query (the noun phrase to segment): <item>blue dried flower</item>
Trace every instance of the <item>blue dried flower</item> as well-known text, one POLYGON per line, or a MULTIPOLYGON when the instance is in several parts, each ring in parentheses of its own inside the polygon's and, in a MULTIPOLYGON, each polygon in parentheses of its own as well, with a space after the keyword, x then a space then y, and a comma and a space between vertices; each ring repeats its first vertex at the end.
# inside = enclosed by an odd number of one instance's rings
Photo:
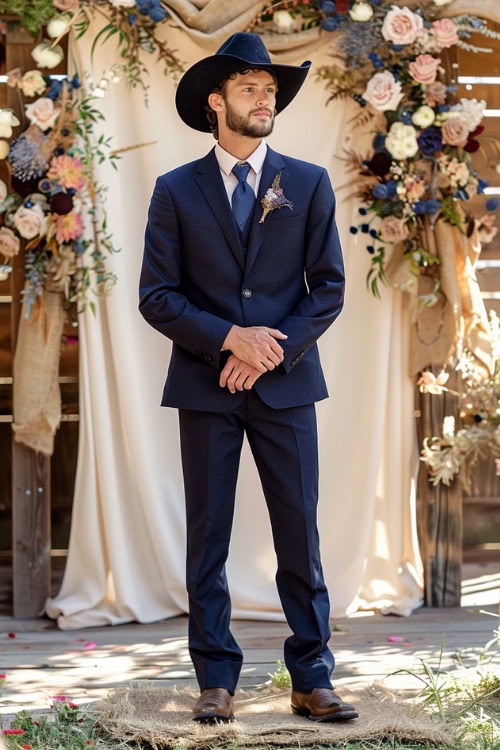
POLYGON ((431 156, 437 151, 442 150, 442 141, 441 130, 435 127, 430 127, 424 129, 418 137, 417 140, 419 147, 422 153, 427 156, 431 156))
POLYGON ((383 148, 385 143, 386 137, 384 134, 377 134, 373 140, 373 147, 375 151, 379 151, 383 148))
POLYGON ((486 201, 486 207, 488 211, 495 211, 498 207, 500 204, 500 202, 498 198, 491 198, 486 201))
POLYGON ((491 184, 479 177, 478 181, 477 190, 478 194, 480 193, 484 193, 485 188, 489 186, 491 184))
POLYGON ((354 226, 352 226, 350 227, 350 231, 352 234, 356 234, 358 232, 358 228, 354 226))
POLYGON ((137 20, 137 14, 135 13, 129 13, 127 17, 129 22, 131 26, 133 26, 137 20))
POLYGON ((374 246, 370 245, 365 249, 371 254, 373 254, 375 250, 374 246))
POLYGON ((373 229, 368 233, 373 237, 376 238, 377 236, 377 231, 373 229))
MULTIPOLYGON (((13 169, 13 175, 23 181, 41 177, 47 170, 49 165, 41 153, 40 146, 43 145, 28 139, 23 133, 11 142, 9 154, 7 158, 13 169)), ((45 133, 40 135, 42 143, 49 137, 45 133)))
POLYGON ((159 22, 164 20, 167 16, 167 11, 162 7, 153 7, 149 12, 150 19, 155 22, 159 22))
POLYGON ((335 31, 340 27, 340 23, 336 17, 332 16, 328 16, 322 20, 321 25, 324 29, 331 32, 335 31))
POLYGON ((326 13, 332 13, 336 12, 336 5, 334 1, 332 0, 323 0, 321 3, 321 10, 326 13))
POLYGON ((384 199, 388 197, 388 192, 386 184, 378 184, 373 188, 372 193, 376 198, 380 199, 384 199))
POLYGON ((372 64, 375 68, 379 68, 384 66, 384 62, 383 60, 378 53, 374 52, 370 52, 372 53, 369 53, 368 58, 371 60, 372 64))

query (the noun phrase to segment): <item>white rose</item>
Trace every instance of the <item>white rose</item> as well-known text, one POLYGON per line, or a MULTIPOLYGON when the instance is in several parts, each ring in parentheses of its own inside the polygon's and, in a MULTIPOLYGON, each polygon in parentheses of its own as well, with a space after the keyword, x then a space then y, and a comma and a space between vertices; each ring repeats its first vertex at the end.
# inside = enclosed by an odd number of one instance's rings
POLYGON ((42 97, 26 106, 26 116, 42 130, 44 131, 53 126, 59 115, 60 110, 54 107, 54 101, 47 97, 42 97))
POLYGON ((6 158, 9 153, 10 147, 8 142, 4 140, 0 140, 0 160, 6 158))
POLYGON ((2 180, 0 180, 0 202, 4 202, 3 201, 6 197, 8 193, 8 189, 6 183, 2 180))
POLYGON ((385 141, 385 146, 394 158, 398 160, 414 156, 418 151, 418 144, 416 138, 416 132, 413 126, 399 122, 395 122, 391 127, 385 141))
POLYGON ((11 109, 7 108, 3 109, 0 109, 0 138, 7 138, 11 137, 12 133, 12 127, 20 124, 20 122, 11 109))
POLYGON ((443 6, 448 4, 452 2, 452 0, 434 0, 434 4, 437 6, 443 6))
POLYGON ((353 21, 364 22, 370 19, 373 15, 373 11, 371 7, 368 3, 364 2, 358 2, 348 11, 353 21))
POLYGON ((136 4, 136 0, 110 0, 111 4, 116 7, 134 7, 136 4))
POLYGON ((21 236, 26 239, 32 239, 37 236, 45 234, 47 227, 47 218, 40 203, 34 203, 32 207, 27 207, 21 204, 16 211, 13 217, 13 222, 15 227, 21 236))
POLYGON ((31 52, 32 57, 40 68, 52 68, 57 66, 64 58, 64 53, 62 47, 56 44, 53 48, 49 47, 53 43, 45 39, 35 47, 31 52))
POLYGON ((284 33, 288 33, 294 31, 296 27, 295 20, 288 11, 284 10, 280 10, 273 13, 273 22, 276 26, 278 31, 284 33))
POLYGON ((8 125, 12 127, 16 126, 20 124, 19 120, 12 109, 8 108, 2 108, 0 111, 0 124, 8 125))
POLYGON ((52 38, 57 38, 63 35, 68 31, 70 24, 71 19, 71 15, 67 14, 61 14, 57 17, 53 18, 48 22, 47 27, 47 34, 52 38))
POLYGON ((480 123, 484 115, 484 110, 486 107, 486 101, 484 100, 461 98, 460 103, 452 106, 451 111, 459 114, 468 123, 470 132, 474 131, 480 123))
POLYGON ((43 93, 47 87, 46 83, 43 76, 39 70, 30 70, 23 75, 19 85, 21 88, 24 95, 28 97, 32 97, 43 93))
POLYGON ((419 127, 423 128, 427 127, 433 123, 435 119, 435 115, 434 111, 431 107, 427 105, 423 105, 414 112, 412 116, 412 122, 419 127))

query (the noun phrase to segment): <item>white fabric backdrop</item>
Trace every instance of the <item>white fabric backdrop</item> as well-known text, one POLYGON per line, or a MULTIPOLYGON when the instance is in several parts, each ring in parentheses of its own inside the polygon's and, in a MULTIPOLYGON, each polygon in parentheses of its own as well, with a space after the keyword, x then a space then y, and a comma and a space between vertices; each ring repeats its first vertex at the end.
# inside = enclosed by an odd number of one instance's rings
MULTIPOLYGON (((147 211, 156 176, 207 153, 215 143, 213 137, 192 131, 178 118, 174 103, 175 86, 150 56, 150 106, 145 109, 141 90, 129 91, 124 83, 114 84, 101 104, 107 119, 102 131, 112 136, 115 149, 157 139, 156 145, 125 152, 117 172, 103 164, 96 177, 109 187, 107 207, 110 230, 121 252, 107 261, 120 278, 111 296, 97 304, 97 318, 85 313, 80 326, 81 419, 78 464, 68 561, 58 596, 46 601, 46 612, 63 629, 138 621, 149 622, 187 612, 187 597, 184 587, 185 526, 177 409, 159 407, 170 352, 171 342, 146 324, 138 311, 138 284, 147 211)), ((366 608, 407 615, 422 603, 423 581, 415 525, 415 477, 419 465, 413 409, 414 386, 408 375, 408 310, 401 292, 383 287, 383 300, 373 299, 364 283, 369 264, 364 238, 350 234, 349 226, 358 219, 356 200, 343 201, 346 191, 336 191, 338 224, 346 268, 346 304, 340 316, 318 342, 330 398, 317 403, 320 455, 319 524, 323 565, 334 617, 366 608)), ((245 437, 237 489, 235 520, 227 569, 235 617, 268 620, 284 620, 274 580, 276 562, 265 501, 250 449, 245 437)), ((312 70, 298 96, 276 120, 275 132, 266 139, 275 150, 328 167, 334 188, 350 181, 343 169, 343 144, 364 153, 373 136, 345 125, 358 106, 345 100, 324 105, 328 94, 314 76, 314 69, 329 62, 328 46, 312 53, 312 70)), ((168 29, 170 43, 188 65, 216 50, 203 51, 179 29, 168 29)), ((112 40, 98 47, 93 69, 96 80, 113 59, 112 40)), ((88 70, 92 30, 77 43, 75 54, 88 70)))

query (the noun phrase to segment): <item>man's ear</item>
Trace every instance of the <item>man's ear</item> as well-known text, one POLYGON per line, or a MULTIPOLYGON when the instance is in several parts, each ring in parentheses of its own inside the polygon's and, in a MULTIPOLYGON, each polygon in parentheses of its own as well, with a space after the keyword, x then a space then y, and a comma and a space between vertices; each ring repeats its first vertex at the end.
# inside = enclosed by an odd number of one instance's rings
POLYGON ((211 108, 216 111, 222 111, 223 108, 221 103, 222 95, 212 92, 208 97, 208 103, 211 108))

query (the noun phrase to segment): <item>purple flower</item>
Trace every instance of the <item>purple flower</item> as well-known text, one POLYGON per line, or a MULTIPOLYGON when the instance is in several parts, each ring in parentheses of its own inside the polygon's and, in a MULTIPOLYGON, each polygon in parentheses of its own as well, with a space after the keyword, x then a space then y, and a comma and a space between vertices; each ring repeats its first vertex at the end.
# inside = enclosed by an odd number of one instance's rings
POLYGON ((435 127, 430 127, 423 130, 417 139, 418 144, 421 151, 424 155, 429 156, 442 149, 442 142, 441 131, 435 127))

